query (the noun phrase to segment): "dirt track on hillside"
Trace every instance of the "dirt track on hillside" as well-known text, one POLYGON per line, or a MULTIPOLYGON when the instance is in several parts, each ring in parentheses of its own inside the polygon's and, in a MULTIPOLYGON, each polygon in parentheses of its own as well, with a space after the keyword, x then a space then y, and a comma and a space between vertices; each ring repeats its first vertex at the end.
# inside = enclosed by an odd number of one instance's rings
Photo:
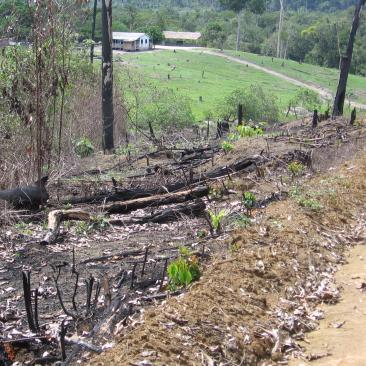
POLYGON ((308 352, 315 355, 328 355, 317 360, 309 362, 297 360, 290 363, 288 366, 364 366, 366 358, 366 331, 365 327, 366 307, 366 294, 363 288, 366 281, 366 245, 360 245, 351 250, 350 256, 347 259, 347 264, 343 266, 336 276, 337 283, 343 288, 341 301, 335 305, 324 305, 319 308, 325 313, 325 319, 321 321, 319 329, 307 336, 308 347, 308 352))

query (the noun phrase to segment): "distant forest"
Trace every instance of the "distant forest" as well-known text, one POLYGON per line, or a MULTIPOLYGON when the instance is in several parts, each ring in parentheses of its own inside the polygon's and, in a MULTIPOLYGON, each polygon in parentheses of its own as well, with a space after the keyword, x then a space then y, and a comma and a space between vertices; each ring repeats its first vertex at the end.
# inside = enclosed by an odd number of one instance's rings
MULTIPOLYGON (((156 35, 165 30, 201 32, 202 36, 199 45, 217 48, 238 50, 320 65, 327 67, 338 68, 340 57, 345 51, 353 16, 356 0, 283 0, 283 23, 279 32, 280 0, 128 0, 113 0, 113 31, 135 31, 152 32, 156 35), (229 3, 239 5, 250 4, 240 10, 224 5, 229 3), (236 36, 239 28, 239 42, 236 36)), ((0 5, 0 33, 11 36, 19 40, 29 39, 31 35, 31 24, 27 0, 1 0, 0 5)), ((366 75, 366 28, 365 13, 363 13, 355 44, 351 73, 366 75)), ((92 10, 93 0, 83 6, 79 19, 75 24, 75 32, 80 42, 91 37, 92 10)), ((100 0, 97 16, 96 42, 101 39, 100 0)))
MULTIPOLYGON (((202 7, 220 9, 220 1, 216 0, 114 0, 114 4, 131 5, 141 8, 154 8, 169 7, 192 8, 202 7)), ((289 9, 297 10, 301 8, 309 10, 317 10, 331 12, 338 10, 342 10, 354 5, 355 1, 351 0, 287 0, 286 4, 289 9)), ((267 10, 279 10, 279 0, 269 0, 267 3, 267 10)))

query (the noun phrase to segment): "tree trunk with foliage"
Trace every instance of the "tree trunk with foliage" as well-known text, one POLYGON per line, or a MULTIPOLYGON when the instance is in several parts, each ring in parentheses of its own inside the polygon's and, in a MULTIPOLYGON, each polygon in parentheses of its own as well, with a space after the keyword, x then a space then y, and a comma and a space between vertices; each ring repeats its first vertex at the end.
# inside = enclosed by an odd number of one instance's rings
POLYGON ((240 16, 241 14, 239 11, 237 14, 237 32, 236 47, 236 51, 239 51, 240 47, 240 37, 241 25, 240 21, 241 22, 240 16))
POLYGON ((103 148, 104 152, 111 152, 114 148, 114 122, 113 99, 113 76, 112 53, 112 0, 102 0, 102 106, 103 128, 103 148))
POLYGON ((362 9, 366 2, 366 0, 358 0, 355 11, 354 15, 346 53, 341 59, 340 71, 340 75, 339 82, 336 95, 334 102, 333 113, 333 117, 343 115, 344 105, 345 100, 348 77, 351 65, 354 43, 356 35, 360 20, 362 9))
POLYGON ((97 0, 94 0, 93 13, 92 27, 92 31, 91 38, 93 42, 91 45, 90 54, 90 62, 93 63, 94 55, 94 48, 95 34, 96 22, 97 4, 97 0))
POLYGON ((281 57, 281 40, 283 24, 284 14, 284 1, 282 0, 280 0, 280 15, 278 29, 277 49, 276 55, 278 59, 279 58, 281 57))

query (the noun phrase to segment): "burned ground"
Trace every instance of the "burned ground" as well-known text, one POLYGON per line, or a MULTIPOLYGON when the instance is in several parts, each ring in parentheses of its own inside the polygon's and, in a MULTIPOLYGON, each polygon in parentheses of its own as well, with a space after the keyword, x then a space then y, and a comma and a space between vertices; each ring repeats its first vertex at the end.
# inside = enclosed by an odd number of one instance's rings
POLYGON ((68 202, 99 217, 93 223, 64 222, 56 243, 44 247, 39 244, 45 234, 46 215, 12 217, 9 213, 2 233, 0 279, 0 327, 5 347, 15 360, 46 363, 59 358, 58 341, 61 320, 68 320, 66 352, 70 362, 89 359, 93 348, 95 352, 110 347, 115 337, 121 341, 115 348, 92 360, 92 364, 185 364, 190 365, 223 363, 252 365, 279 362, 293 353, 303 353, 295 341, 303 338, 305 332, 314 328, 320 316, 315 306, 320 301, 337 301, 340 293, 332 280, 333 273, 344 260, 344 251, 363 236, 364 180, 365 160, 361 152, 359 158, 344 166, 344 162, 363 150, 365 129, 361 123, 358 127, 346 127, 346 121, 326 121, 315 131, 300 122, 270 131, 266 138, 242 139, 237 142, 233 151, 225 154, 215 145, 179 147, 153 154, 149 153, 134 161, 121 161, 87 174, 80 174, 55 182, 50 188, 52 198, 61 194, 64 199, 63 207, 53 199, 54 208, 70 208, 68 202), (222 234, 211 237, 206 219, 201 215, 178 215, 176 220, 164 223, 124 224, 133 217, 142 217, 170 207, 148 207, 125 214, 116 214, 107 219, 101 215, 109 197, 127 189, 152 191, 171 186, 182 181, 185 189, 203 185, 210 185, 210 196, 203 199, 207 208, 227 211, 222 234), (199 259, 203 276, 183 294, 169 294, 166 282, 166 264, 178 256, 180 246, 187 246, 199 259), (30 269, 32 288, 39 287, 39 309, 40 339, 29 333, 22 291, 22 273, 30 269), (241 193, 248 190, 254 192, 258 202, 250 226, 241 229, 235 228, 236 219, 245 212, 241 204, 241 193), (301 161, 306 168, 301 177, 292 178, 287 165, 293 161, 301 161), (95 296, 95 285, 89 310, 86 305, 91 275, 100 285, 99 296, 95 296), (66 309, 74 318, 67 316, 61 307, 53 277, 59 274, 58 286, 66 309), (76 272, 80 278, 73 305, 73 297, 76 272), (120 225, 109 226, 108 219, 119 220, 120 225), (168 296, 161 305, 158 300, 168 296), (112 175, 118 188, 113 186, 112 175))

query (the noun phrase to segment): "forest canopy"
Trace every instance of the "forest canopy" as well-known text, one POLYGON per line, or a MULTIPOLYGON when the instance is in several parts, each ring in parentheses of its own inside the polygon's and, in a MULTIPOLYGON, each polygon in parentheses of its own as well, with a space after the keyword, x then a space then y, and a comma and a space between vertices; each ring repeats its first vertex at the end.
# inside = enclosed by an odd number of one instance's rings
MULTIPOLYGON (((277 56, 277 42, 281 41, 281 57, 327 67, 338 68, 340 57, 345 50, 356 0, 286 0, 285 5, 284 23, 280 36, 278 34, 279 0, 261 1, 261 9, 251 6, 254 1, 247 1, 245 7, 234 8, 228 5, 240 2, 221 0, 114 0, 113 19, 113 31, 135 31, 146 32, 147 28, 159 32, 166 30, 199 32, 203 34, 200 45, 204 46, 229 49, 235 49, 239 38, 238 50, 271 56, 277 56), (237 38, 238 20, 241 24, 239 37, 237 38)), ((14 37, 21 41, 30 38, 31 15, 24 0, 4 0, 0 6, 0 30, 3 35, 14 37)), ((363 46, 366 42, 366 23, 361 21, 356 40, 351 73, 366 75, 366 51, 363 46)), ((91 37, 92 7, 90 2, 85 7, 74 26, 80 42, 91 37)), ((96 42, 101 40, 101 32, 100 9, 98 9, 97 16, 96 42)))

